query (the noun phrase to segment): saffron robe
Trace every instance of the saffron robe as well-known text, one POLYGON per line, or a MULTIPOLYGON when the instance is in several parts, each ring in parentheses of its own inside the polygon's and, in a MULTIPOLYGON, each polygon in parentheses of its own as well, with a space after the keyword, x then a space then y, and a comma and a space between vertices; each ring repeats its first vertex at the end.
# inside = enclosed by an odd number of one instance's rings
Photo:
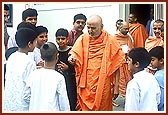
MULTIPOLYGON (((126 62, 127 54, 124 55, 126 55, 125 59, 125 63, 121 65, 123 66, 120 67, 120 75, 119 84, 119 88, 120 94, 121 94, 124 99, 126 94, 126 89, 127 83, 131 80, 131 76, 129 71, 128 68, 128 63, 126 62)), ((133 48, 133 44, 131 39, 129 35, 124 35, 119 32, 118 31, 115 35, 114 33, 114 38, 117 40, 121 47, 125 45, 129 48, 123 49, 121 50, 129 50, 126 52, 124 51, 124 53, 127 53, 133 48)))
POLYGON ((109 34, 105 31, 103 30, 101 35, 96 39, 92 39, 87 33, 82 35, 79 37, 70 51, 69 54, 73 55, 76 59, 75 69, 76 73, 77 91, 77 97, 79 105, 77 108, 83 111, 105 111, 112 110, 112 94, 113 78, 114 72, 120 67, 123 62, 124 64, 124 56, 125 56, 122 50, 116 40, 109 34))
POLYGON ((135 49, 137 47, 145 47, 145 41, 148 37, 148 34, 146 29, 145 26, 139 23, 135 23, 137 24, 129 24, 129 32, 133 38, 134 40, 134 45, 135 49))
POLYGON ((157 46, 162 46, 163 47, 164 46, 164 42, 162 38, 158 38, 155 36, 149 36, 145 42, 145 48, 148 52, 149 51, 153 48, 157 46))

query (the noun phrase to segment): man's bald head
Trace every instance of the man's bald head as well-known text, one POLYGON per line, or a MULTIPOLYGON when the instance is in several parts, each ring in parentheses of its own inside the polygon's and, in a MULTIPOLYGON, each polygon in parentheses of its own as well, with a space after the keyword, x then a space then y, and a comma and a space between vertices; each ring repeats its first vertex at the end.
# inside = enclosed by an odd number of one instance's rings
POLYGON ((87 25, 88 32, 91 38, 96 39, 101 35, 103 27, 102 20, 102 18, 98 15, 92 15, 88 18, 87 25))
POLYGON ((102 18, 98 15, 91 15, 88 19, 88 21, 86 22, 91 23, 95 23, 101 25, 102 25, 102 18))
POLYGON ((122 22, 119 28, 119 30, 123 35, 127 35, 127 34, 129 30, 129 23, 124 21, 125 22, 122 22))

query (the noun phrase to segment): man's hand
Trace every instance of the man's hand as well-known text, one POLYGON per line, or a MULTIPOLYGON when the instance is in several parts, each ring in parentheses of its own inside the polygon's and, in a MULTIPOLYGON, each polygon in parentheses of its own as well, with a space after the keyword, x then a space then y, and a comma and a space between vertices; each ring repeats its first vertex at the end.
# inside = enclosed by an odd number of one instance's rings
POLYGON ((69 63, 73 65, 75 65, 76 60, 75 57, 74 58, 71 54, 68 58, 69 63))
POLYGON ((119 93, 119 86, 120 72, 118 68, 115 72, 115 78, 113 79, 115 79, 113 91, 113 100, 114 100, 118 97, 119 93))

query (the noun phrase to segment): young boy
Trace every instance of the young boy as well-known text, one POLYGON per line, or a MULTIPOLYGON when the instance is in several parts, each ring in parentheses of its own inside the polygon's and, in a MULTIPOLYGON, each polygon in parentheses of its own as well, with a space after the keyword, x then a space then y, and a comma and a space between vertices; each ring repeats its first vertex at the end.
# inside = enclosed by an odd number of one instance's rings
POLYGON ((151 58, 148 52, 145 48, 135 48, 131 50, 128 55, 128 67, 130 71, 133 78, 133 79, 129 81, 127 86, 126 93, 125 107, 125 111, 158 111, 158 107, 157 107, 160 102, 160 90, 159 85, 157 82, 157 81, 153 75, 145 70, 144 70, 149 64, 151 60, 151 58))
POLYGON ((33 52, 31 52, 28 54, 30 58, 31 58, 36 62, 36 66, 39 67, 43 67, 44 66, 44 62, 41 58, 40 49, 40 47, 48 41, 48 29, 46 27, 42 26, 37 26, 37 37, 35 47, 33 52))
POLYGON ((161 92, 160 103, 158 106, 158 110, 160 111, 164 111, 164 48, 160 46, 157 46, 153 48, 149 51, 149 53, 151 56, 151 64, 152 68, 157 68, 157 70, 155 74, 153 75, 155 76, 157 81, 158 81, 160 88, 161 92))
POLYGON ((5 82, 4 101, 4 106, 3 110, 8 111, 27 111, 28 109, 28 104, 22 99, 23 91, 24 87, 25 89, 26 81, 30 73, 35 70, 36 66, 33 60, 31 60, 28 56, 28 52, 32 52, 34 49, 34 40, 36 39, 37 35, 35 31, 29 28, 21 28, 19 29, 18 29, 15 36, 17 45, 18 45, 18 51, 17 51, 10 55, 10 56, 8 59, 6 66, 6 72, 5 76, 6 80, 5 82))
MULTIPOLYGON (((22 12, 22 22, 25 22, 30 23, 35 26, 36 26, 37 22, 37 20, 38 14, 36 9, 29 8, 25 10, 22 12)), ((15 42, 15 38, 13 35, 9 37, 8 44, 7 43, 8 48, 13 47, 17 47, 16 40, 15 42)))
POLYGON ((35 71, 31 73, 28 80, 27 79, 27 84, 25 89, 24 91, 24 95, 23 97, 26 102, 29 103, 29 111, 44 111, 42 112, 49 111, 68 111, 70 110, 68 97, 67 94, 65 80, 63 76, 55 70, 55 66, 58 60, 58 52, 57 48, 55 44, 51 42, 48 42, 41 46, 40 51, 42 59, 45 61, 45 64, 43 68, 36 69, 35 71))
POLYGON ((67 46, 68 38, 68 30, 63 28, 59 28, 61 29, 58 29, 55 35, 56 39, 56 43, 58 44, 59 59, 57 64, 56 66, 56 70, 57 70, 63 74, 65 78, 67 89, 69 101, 70 101, 70 105, 71 111, 75 111, 76 103, 77 99, 75 98, 77 98, 76 89, 76 85, 75 70, 73 66, 74 65, 71 65, 68 61, 68 54, 71 49, 71 46, 67 46))

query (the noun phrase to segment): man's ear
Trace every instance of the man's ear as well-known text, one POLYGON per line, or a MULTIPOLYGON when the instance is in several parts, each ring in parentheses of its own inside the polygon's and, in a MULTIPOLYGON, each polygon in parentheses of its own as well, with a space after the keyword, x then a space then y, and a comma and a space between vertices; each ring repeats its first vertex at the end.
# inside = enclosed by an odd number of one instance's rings
POLYGON ((103 30, 104 25, 102 23, 101 27, 103 30))

